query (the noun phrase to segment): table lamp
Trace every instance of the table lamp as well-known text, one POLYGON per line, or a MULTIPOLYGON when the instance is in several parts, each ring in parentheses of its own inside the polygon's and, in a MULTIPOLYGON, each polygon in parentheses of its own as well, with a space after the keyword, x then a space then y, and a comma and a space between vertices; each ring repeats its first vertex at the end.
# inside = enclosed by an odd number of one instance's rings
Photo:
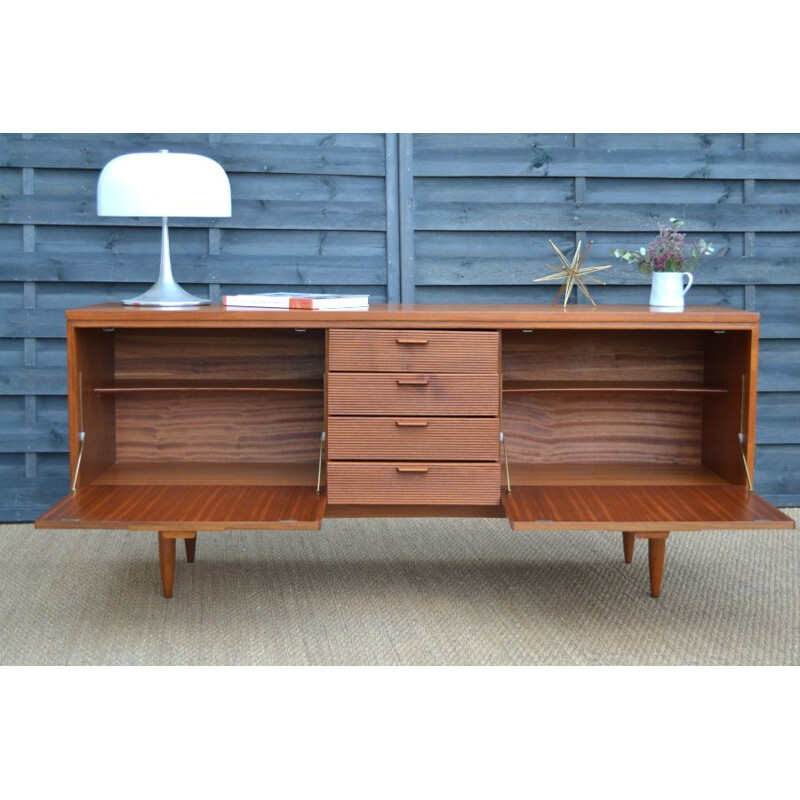
POLYGON ((204 156, 162 150, 158 152, 132 153, 113 158, 102 170, 98 180, 97 210, 100 216, 162 217, 162 237, 160 271, 158 279, 152 287, 137 297, 122 301, 127 305, 172 306, 192 306, 211 302, 193 296, 177 284, 172 275, 167 222, 168 217, 231 217, 231 197, 229 180, 223 168, 213 160, 204 156))

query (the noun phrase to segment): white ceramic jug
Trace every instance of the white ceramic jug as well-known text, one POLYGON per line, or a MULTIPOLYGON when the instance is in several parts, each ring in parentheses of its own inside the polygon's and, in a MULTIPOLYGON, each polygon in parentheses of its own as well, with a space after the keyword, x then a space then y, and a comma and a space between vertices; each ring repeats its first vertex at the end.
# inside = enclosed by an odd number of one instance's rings
POLYGON ((684 296, 693 283, 693 275, 688 272, 652 272, 652 285, 650 297, 650 305, 664 309, 679 310, 684 309, 684 296), (689 280, 684 287, 684 278, 689 280))

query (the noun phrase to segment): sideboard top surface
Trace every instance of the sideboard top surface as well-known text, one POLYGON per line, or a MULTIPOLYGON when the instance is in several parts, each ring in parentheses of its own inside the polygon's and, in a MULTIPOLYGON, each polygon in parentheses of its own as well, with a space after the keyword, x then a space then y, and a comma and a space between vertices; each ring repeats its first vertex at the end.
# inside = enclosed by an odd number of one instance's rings
POLYGON ((528 327, 577 328, 712 328, 716 326, 728 328, 752 328, 758 323, 759 313, 717 306, 689 306, 678 312, 659 311, 645 305, 568 306, 535 304, 374 304, 363 310, 295 310, 248 308, 233 308, 218 304, 181 308, 162 308, 105 303, 66 311, 67 318, 71 323, 87 326, 158 327, 246 327, 373 328, 398 326, 436 328, 524 328, 528 327))

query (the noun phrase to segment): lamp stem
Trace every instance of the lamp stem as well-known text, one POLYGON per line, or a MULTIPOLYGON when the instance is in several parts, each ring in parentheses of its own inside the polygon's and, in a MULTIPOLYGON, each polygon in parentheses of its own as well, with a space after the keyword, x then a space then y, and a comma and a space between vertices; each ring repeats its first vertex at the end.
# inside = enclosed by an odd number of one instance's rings
POLYGON ((168 217, 162 217, 161 253, 160 266, 160 272, 158 282, 164 284, 174 284, 174 279, 172 273, 169 245, 168 224, 168 217))
POLYGON ((148 291, 138 297, 122 301, 127 305, 176 306, 187 306, 208 304, 210 300, 200 299, 187 292, 175 282, 172 272, 169 246, 168 223, 167 217, 162 217, 162 228, 160 268, 158 280, 148 291))

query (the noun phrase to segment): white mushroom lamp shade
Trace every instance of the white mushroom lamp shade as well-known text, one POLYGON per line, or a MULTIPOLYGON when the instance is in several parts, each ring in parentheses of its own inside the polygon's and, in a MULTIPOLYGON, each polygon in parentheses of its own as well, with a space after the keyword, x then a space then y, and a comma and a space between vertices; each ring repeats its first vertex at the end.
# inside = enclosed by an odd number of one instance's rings
POLYGON ((98 181, 97 209, 99 216, 158 217, 162 218, 162 243, 160 273, 157 282, 144 294, 123 302, 129 305, 188 306, 208 303, 209 301, 194 297, 179 286, 172 277, 167 222, 168 217, 231 217, 231 196, 229 179, 221 166, 211 159, 200 155, 161 151, 122 155, 112 160, 103 168, 98 181))

